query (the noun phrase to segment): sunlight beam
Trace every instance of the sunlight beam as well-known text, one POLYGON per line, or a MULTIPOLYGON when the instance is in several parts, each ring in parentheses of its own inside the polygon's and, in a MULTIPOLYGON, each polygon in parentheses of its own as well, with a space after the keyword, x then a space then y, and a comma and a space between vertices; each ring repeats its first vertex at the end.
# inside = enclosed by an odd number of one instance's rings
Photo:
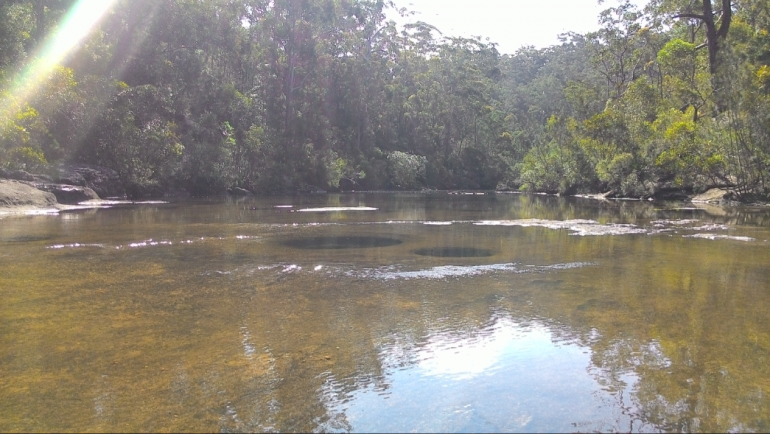
POLYGON ((41 84, 61 61, 74 50, 83 39, 87 36, 116 0, 79 0, 67 13, 62 20, 58 28, 48 36, 27 65, 11 83, 10 89, 0 96, 0 120, 9 118, 17 110, 34 97, 41 84))

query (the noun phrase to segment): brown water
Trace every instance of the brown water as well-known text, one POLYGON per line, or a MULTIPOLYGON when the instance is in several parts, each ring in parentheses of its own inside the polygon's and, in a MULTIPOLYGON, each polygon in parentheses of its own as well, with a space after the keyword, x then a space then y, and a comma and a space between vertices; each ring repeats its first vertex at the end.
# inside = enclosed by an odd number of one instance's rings
POLYGON ((477 196, 384 194, 323 196, 129 205, 50 216, 0 218, 0 431, 769 431, 770 422, 770 214, 762 210, 694 209, 675 204, 609 202, 520 195, 477 196))

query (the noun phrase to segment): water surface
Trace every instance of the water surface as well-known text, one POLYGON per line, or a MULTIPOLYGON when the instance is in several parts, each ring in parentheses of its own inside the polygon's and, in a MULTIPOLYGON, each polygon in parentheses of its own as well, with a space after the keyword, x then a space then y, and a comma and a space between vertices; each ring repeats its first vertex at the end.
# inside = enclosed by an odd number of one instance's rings
POLYGON ((0 216, 0 431, 522 431, 766 431, 770 429, 770 266, 770 213, 760 209, 729 209, 517 195, 475 196, 384 194, 351 194, 238 200, 203 200, 174 203, 115 204, 110 208, 28 217, 0 216))

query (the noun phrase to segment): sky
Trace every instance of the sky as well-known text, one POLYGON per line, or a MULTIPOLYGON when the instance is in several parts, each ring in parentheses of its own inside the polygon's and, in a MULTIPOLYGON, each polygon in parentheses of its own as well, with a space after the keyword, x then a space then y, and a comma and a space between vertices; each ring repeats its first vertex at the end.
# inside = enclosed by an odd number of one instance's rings
MULTIPOLYGON (((599 13, 603 10, 618 5, 617 1, 607 0, 600 6, 596 0, 395 0, 398 7, 403 7, 418 13, 411 18, 412 21, 423 21, 436 26, 445 36, 480 36, 498 44, 498 50, 505 54, 512 54, 521 47, 531 45, 541 49, 559 43, 557 35, 570 31, 581 33, 597 30, 599 13)), ((640 6, 647 4, 646 0, 632 1, 640 6)), ((400 17, 390 16, 398 23, 405 22, 400 17)))

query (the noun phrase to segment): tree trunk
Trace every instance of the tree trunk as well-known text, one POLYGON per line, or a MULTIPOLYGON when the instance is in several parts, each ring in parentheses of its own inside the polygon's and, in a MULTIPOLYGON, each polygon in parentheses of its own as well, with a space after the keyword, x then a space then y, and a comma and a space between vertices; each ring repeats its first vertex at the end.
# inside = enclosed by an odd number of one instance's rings
POLYGON ((687 13, 683 13, 676 16, 678 18, 689 18, 701 20, 706 25, 706 33, 707 39, 706 44, 709 54, 709 68, 712 76, 716 74, 721 60, 719 57, 719 45, 720 39, 725 41, 732 19, 732 0, 722 0, 722 16, 719 28, 717 28, 715 20, 715 15, 712 7, 711 0, 702 0, 702 14, 687 13))

